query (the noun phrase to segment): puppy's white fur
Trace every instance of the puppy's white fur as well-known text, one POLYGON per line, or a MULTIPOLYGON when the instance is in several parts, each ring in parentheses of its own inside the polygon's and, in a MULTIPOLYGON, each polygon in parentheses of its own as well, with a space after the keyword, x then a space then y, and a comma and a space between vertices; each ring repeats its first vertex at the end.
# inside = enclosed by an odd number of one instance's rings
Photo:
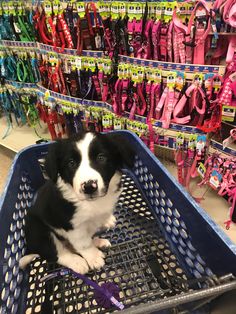
MULTIPOLYGON (((63 229, 55 229, 55 231, 69 241, 77 252, 81 254, 86 260, 91 268, 101 268, 104 264, 104 257, 98 249, 92 240, 92 236, 102 227, 112 227, 115 223, 115 217, 112 215, 114 207, 119 197, 120 193, 117 189, 121 176, 118 172, 111 179, 107 193, 104 197, 99 197, 93 200, 83 201, 76 200, 76 194, 72 187, 61 179, 58 182, 58 186, 64 198, 74 203, 77 208, 71 222, 73 227, 73 230, 66 231, 63 229)), ((57 247, 59 257, 61 254, 60 247, 57 247)), ((69 264, 66 266, 72 268, 69 264)), ((107 242, 107 246, 109 246, 107 242)))
POLYGON ((54 234, 52 234, 53 239, 57 250, 58 252, 58 263, 63 266, 68 267, 74 271, 79 273, 84 274, 88 272, 89 268, 89 266, 87 262, 80 256, 71 252, 64 246, 62 242, 58 240, 54 234))
POLYGON ((22 270, 23 269, 36 258, 40 256, 37 254, 28 254, 30 255, 26 255, 21 258, 19 262, 19 266, 22 270))
POLYGON ((75 174, 73 181, 73 185, 76 193, 78 196, 79 200, 84 200, 85 196, 82 190, 81 189, 81 185, 85 182, 89 181, 90 180, 97 181, 98 187, 98 195, 102 196, 102 192, 104 188, 104 183, 102 178, 99 172, 98 172, 90 166, 89 153, 89 147, 94 138, 94 136, 92 133, 88 133, 83 140, 78 142, 76 145, 81 155, 81 162, 79 167, 75 174))
MULTIPOLYGON (((90 143, 91 143, 94 137, 92 134, 87 134, 84 140, 78 143, 77 145, 82 157, 81 163, 75 175, 73 182, 74 188, 69 184, 65 183, 62 178, 58 178, 57 185, 64 198, 71 202, 76 206, 76 210, 71 222, 73 227, 72 230, 66 231, 63 229, 55 229, 55 231, 69 241, 76 251, 84 257, 91 268, 101 268, 104 264, 104 254, 96 247, 108 246, 110 245, 109 241, 92 240, 93 235, 103 226, 110 228, 115 225, 115 218, 112 214, 116 203, 120 194, 118 187, 121 178, 121 174, 116 172, 110 181, 106 195, 104 196, 89 200, 83 199, 84 197, 80 189, 82 183, 89 180, 97 180, 98 184, 99 194, 103 190, 104 186, 103 180, 100 174, 90 166, 88 152, 90 143)), ((65 254, 63 246, 57 244, 59 262, 65 254)), ((69 264, 65 265, 65 256, 63 258, 63 265, 72 268, 78 268, 74 265, 70 265, 70 258, 66 259, 69 264)))

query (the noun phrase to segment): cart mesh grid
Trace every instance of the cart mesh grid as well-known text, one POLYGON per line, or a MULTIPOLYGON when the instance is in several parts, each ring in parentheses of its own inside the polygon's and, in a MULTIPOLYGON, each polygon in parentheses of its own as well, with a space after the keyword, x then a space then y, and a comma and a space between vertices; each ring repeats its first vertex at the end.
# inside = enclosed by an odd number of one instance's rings
MULTIPOLYGON (((108 281, 116 283, 120 289, 120 297, 123 303, 128 306, 157 299, 187 291, 188 287, 187 278, 180 267, 175 257, 172 253, 167 243, 160 234, 157 223, 131 178, 127 176, 123 176, 123 182, 124 188, 116 209, 115 214, 117 218, 117 223, 114 231, 109 231, 103 235, 110 240, 113 245, 107 252, 106 263, 104 269, 90 274, 90 278, 100 284, 108 281)), ((71 276, 66 276, 65 278, 55 279, 45 284, 40 283, 40 278, 47 274, 48 266, 46 262, 42 262, 37 259, 31 266, 29 281, 29 291, 27 297, 27 305, 28 313, 35 313, 39 312, 43 309, 44 313, 86 313, 110 313, 112 309, 106 310, 97 305, 93 297, 93 289, 85 284, 79 279, 75 279, 71 276)), ((51 269, 52 265, 48 267, 51 269)))
MULTIPOLYGON (((123 189, 115 212, 117 222, 114 230, 108 231, 103 235, 112 242, 113 247, 107 252, 106 264, 104 270, 91 275, 91 279, 95 280, 101 285, 105 280, 115 282, 121 290, 120 296, 125 305, 129 306, 177 294, 188 289, 187 278, 177 261, 168 244, 161 234, 159 226, 153 215, 132 179, 128 175, 123 175, 123 189)), ((56 313, 94 313, 98 312, 109 313, 104 309, 99 308, 93 298, 93 293, 91 288, 83 284, 81 280, 66 277, 58 281, 54 279, 52 283, 48 283, 46 288, 39 280, 48 272, 48 264, 44 261, 36 260, 31 266, 29 281, 29 289, 27 295, 27 308, 26 313, 35 313, 52 311, 56 313), (49 297, 46 293, 48 290, 49 297)), ((10 228, 11 232, 7 239, 8 246, 5 250, 5 257, 8 262, 8 269, 5 274, 5 283, 7 284, 2 293, 2 300, 6 301, 7 309, 17 314, 17 304, 15 300, 19 295, 19 285, 22 280, 22 274, 16 262, 19 258, 17 246, 24 252, 24 233, 22 228, 25 222, 24 217, 31 205, 34 194, 30 187, 30 182, 25 173, 19 187, 18 200, 10 228), (11 255, 15 252, 15 258, 11 255)), ((160 190, 161 203, 164 196, 160 190)), ((193 254, 188 253, 189 257, 196 258, 193 254)), ((154 195, 157 203, 157 189, 154 195)), ((185 225, 179 223, 183 229, 185 225)), ((175 215, 179 215, 176 209, 175 215)))
MULTIPOLYGON (((112 241, 112 247, 107 253, 106 264, 103 270, 88 274, 91 278, 100 284, 106 281, 116 282, 120 289, 120 296, 126 307, 139 306, 143 303, 154 300, 168 300, 172 296, 176 297, 187 290, 196 291, 202 288, 215 285, 210 279, 214 277, 211 267, 220 276, 234 271, 235 263, 234 245, 223 237, 221 232, 214 233, 212 223, 207 221, 201 208, 195 209, 195 205, 185 192, 181 190, 158 161, 153 158, 139 139, 129 132, 124 132, 131 142, 136 148, 137 154, 134 168, 132 172, 125 170, 123 178, 124 188, 116 208, 117 223, 115 229, 101 234, 112 241), (222 255, 213 255, 211 250, 220 251, 222 255), (191 210, 191 218, 186 214, 186 210, 191 210), (198 225, 202 227, 200 234, 198 225)), ((21 271, 18 264, 25 251, 24 228, 26 214, 31 205, 37 188, 42 184, 44 180, 38 160, 44 158, 49 146, 44 144, 27 149, 17 156, 13 166, 10 179, 4 197, 0 202, 1 233, 0 240, 0 264, 1 268, 0 277, 1 288, 0 295, 0 314, 7 314, 16 313, 23 314, 28 307, 27 313, 39 312, 44 306, 48 306, 56 312, 83 313, 109 312, 97 307, 93 298, 93 290, 78 280, 67 277, 40 284, 39 279, 48 272, 50 266, 44 261, 37 260, 32 263, 30 273, 21 271)))

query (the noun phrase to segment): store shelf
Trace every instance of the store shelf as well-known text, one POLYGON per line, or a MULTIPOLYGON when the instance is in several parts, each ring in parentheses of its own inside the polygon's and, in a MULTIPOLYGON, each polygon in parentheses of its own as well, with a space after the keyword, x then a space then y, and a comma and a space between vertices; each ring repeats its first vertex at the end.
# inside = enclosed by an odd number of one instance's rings
MULTIPOLYGON (((163 71, 184 71, 185 73, 185 78, 188 79, 192 79, 195 73, 213 73, 221 75, 224 75, 225 71, 225 65, 208 65, 190 64, 176 63, 170 62, 166 62, 154 60, 150 60, 138 58, 129 57, 124 55, 119 55, 119 62, 122 62, 137 65, 137 66, 152 67, 157 68, 163 71)), ((165 76, 164 73, 162 73, 162 76, 165 76)))
MULTIPOLYGON (((19 151, 27 146, 35 144, 40 138, 35 133, 34 129, 26 125, 20 127, 14 124, 9 133, 7 137, 3 139, 2 138, 7 129, 7 123, 5 117, 1 117, 3 118, 0 118, 0 145, 5 147, 14 152, 18 152, 19 151)), ((41 137, 46 139, 50 139, 50 136, 47 130, 47 126, 46 125, 41 123, 41 129, 39 125, 37 128, 37 131, 41 137)))
MULTIPOLYGON (((220 36, 232 36, 236 35, 236 32, 218 32, 217 34, 220 36)), ((212 32, 210 32, 209 35, 214 35, 214 33, 212 32)))

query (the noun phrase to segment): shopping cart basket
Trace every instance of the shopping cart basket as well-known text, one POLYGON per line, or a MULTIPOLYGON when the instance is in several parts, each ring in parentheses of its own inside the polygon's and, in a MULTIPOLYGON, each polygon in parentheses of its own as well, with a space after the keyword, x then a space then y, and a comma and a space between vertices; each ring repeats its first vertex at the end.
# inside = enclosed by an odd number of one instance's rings
MULTIPOLYGON (((122 131, 136 151, 135 167, 131 171, 125 168, 122 179, 124 188, 117 205, 115 213, 118 221, 114 230, 105 232, 104 236, 110 240, 112 245, 107 254, 105 266, 102 270, 88 273, 88 277, 101 285, 105 281, 116 283, 120 290, 120 299, 125 306, 123 313, 168 313, 189 311, 192 313, 209 301, 226 292, 236 288, 236 247, 221 230, 167 171, 163 165, 149 151, 137 136, 127 131, 122 131)), ((19 269, 19 260, 25 251, 24 227, 26 214, 30 207, 36 191, 45 181, 42 163, 50 144, 40 144, 25 149, 17 155, 11 168, 7 184, 0 202, 0 275, 1 291, 0 314, 18 313, 112 313, 116 308, 105 309, 98 306, 94 297, 93 289, 82 281, 71 276, 63 276, 44 283, 39 280, 53 267, 40 259, 34 260, 26 272, 19 269)))

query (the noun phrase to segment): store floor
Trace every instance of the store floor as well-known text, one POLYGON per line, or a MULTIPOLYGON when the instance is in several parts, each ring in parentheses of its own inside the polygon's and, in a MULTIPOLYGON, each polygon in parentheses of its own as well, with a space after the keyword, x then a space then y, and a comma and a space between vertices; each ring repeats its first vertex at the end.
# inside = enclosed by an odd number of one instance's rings
MULTIPOLYGON (((227 202, 210 189, 208 189, 204 196, 206 198, 200 204, 209 214, 223 229, 234 242, 236 242, 236 225, 232 225, 229 231, 224 230, 224 222, 227 218, 228 210, 228 206, 227 202)), ((211 314, 236 314, 236 291, 232 291, 232 292, 218 299, 215 303, 212 309, 211 314)), ((14 157, 14 153, 4 147, 0 146, 0 196, 3 190, 10 166, 14 157)), ((176 170, 174 166, 169 162, 163 162, 172 175, 176 176, 176 170)), ((196 190, 196 185, 194 188, 195 196, 203 195, 206 188, 196 190)))
POLYGON ((0 196, 6 182, 7 174, 8 176, 9 169, 12 163, 12 161, 15 155, 16 154, 2 146, 0 146, 0 196))

